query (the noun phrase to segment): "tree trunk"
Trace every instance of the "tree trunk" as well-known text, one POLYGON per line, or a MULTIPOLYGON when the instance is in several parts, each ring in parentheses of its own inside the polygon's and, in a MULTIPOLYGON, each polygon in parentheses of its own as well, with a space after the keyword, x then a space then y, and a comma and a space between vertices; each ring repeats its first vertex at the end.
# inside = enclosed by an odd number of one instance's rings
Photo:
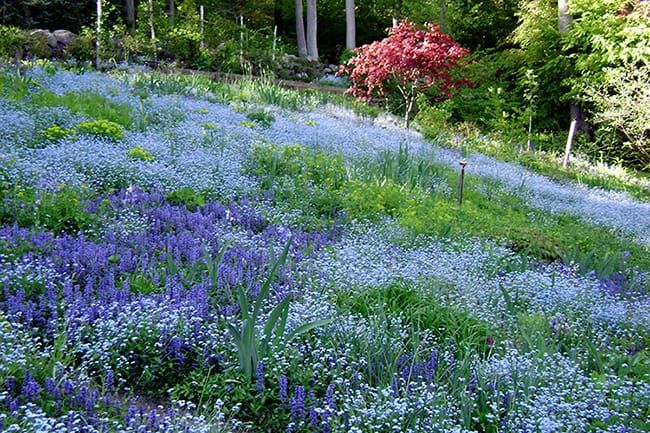
POLYGON ((402 4, 402 0, 395 0, 394 3, 392 22, 392 26, 395 27, 399 24, 401 20, 402 4))
POLYGON ((126 17, 127 23, 129 28, 132 32, 135 31, 136 20, 135 11, 135 1, 133 0, 125 0, 125 7, 126 17))
POLYGON ((307 57, 307 47, 305 35, 305 31, 303 13, 303 5, 302 0, 295 0, 296 31, 297 44, 298 52, 300 57, 307 57))
POLYGON ((175 1, 173 0, 168 0, 168 16, 171 23, 175 22, 174 21, 175 15, 175 9, 176 11, 175 5, 175 1))
POLYGON ((356 48, 356 33, 355 10, 355 4, 354 0, 345 0, 346 14, 346 47, 348 50, 352 50, 356 48))
POLYGON ((282 0, 274 0, 274 25, 277 29, 278 35, 282 35, 284 31, 284 23, 282 11, 282 0))
POLYGON ((149 0, 148 2, 149 10, 149 17, 150 35, 150 39, 154 53, 154 59, 158 58, 157 57, 157 50, 156 37, 154 23, 154 11, 153 0, 149 0))
POLYGON ((317 0, 307 0, 307 50, 308 56, 314 59, 318 59, 317 30, 317 0))
POLYGON ((575 133, 577 120, 574 118, 572 118, 571 122, 565 150, 565 154, 563 160, 563 168, 567 168, 569 164, 569 160, 573 147, 573 141, 575 133))
POLYGON ((97 70, 100 66, 100 60, 101 38, 102 12, 102 0, 96 0, 96 15, 97 13, 96 22, 96 53, 95 64, 97 70))
POLYGON ((439 4, 438 19, 440 28, 444 33, 448 33, 449 28, 448 30, 447 5, 447 0, 443 0, 439 2, 439 4))
MULTIPOLYGON (((588 132, 588 128, 586 125, 584 110, 579 106, 571 103, 570 110, 570 116, 571 120, 569 133, 565 150, 565 153, 562 166, 567 167, 570 159, 570 155, 573 149, 573 141, 576 130, 588 132)), ((561 36, 570 29, 572 22, 572 17, 569 13, 569 0, 558 0, 558 28, 561 36)))
POLYGON ((572 19, 571 15, 569 13, 569 0, 558 0, 558 27, 560 34, 564 34, 567 30, 568 31, 571 25, 572 19))
POLYGON ((412 93, 409 93, 406 100, 405 117, 405 125, 406 129, 409 129, 415 107, 416 100, 416 96, 415 92, 410 92, 412 93))

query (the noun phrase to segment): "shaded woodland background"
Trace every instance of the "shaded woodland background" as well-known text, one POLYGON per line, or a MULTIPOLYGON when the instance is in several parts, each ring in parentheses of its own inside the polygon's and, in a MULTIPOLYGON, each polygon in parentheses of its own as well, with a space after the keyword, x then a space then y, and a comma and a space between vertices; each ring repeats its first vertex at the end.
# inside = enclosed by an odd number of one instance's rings
MULTIPOLYGON (((576 149, 590 159, 646 170, 650 161, 649 129, 650 99, 647 80, 650 75, 650 3, 642 0, 434 0, 377 0, 373 1, 329 0, 255 0, 251 1, 183 0, 115 0, 102 2, 100 58, 113 61, 152 59, 198 69, 270 75, 309 81, 334 70, 318 65, 342 64, 354 54, 348 49, 386 37, 386 29, 405 18, 419 24, 434 23, 472 53, 471 60, 456 72, 471 84, 447 100, 433 90, 418 99, 418 122, 424 133, 434 137, 450 126, 468 135, 497 134, 508 150, 541 150, 563 153, 570 121, 577 121, 576 149), (349 40, 351 25, 355 32, 352 45, 349 40), (199 7, 204 6, 203 23, 199 7)), ((38 53, 39 41, 18 29, 66 29, 80 35, 64 54, 79 60, 92 60, 95 55, 96 0, 2 0, 0 16, 2 20, 2 51, 11 54, 20 46, 24 53, 46 58, 49 53, 38 53)), ((398 102, 381 100, 387 109, 403 115, 404 107, 398 102)))

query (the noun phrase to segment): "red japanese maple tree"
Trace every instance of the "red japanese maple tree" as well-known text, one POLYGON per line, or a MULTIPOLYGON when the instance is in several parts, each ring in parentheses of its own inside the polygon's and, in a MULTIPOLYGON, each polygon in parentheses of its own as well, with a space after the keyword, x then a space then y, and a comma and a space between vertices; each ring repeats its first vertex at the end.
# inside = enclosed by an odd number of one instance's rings
POLYGON ((417 95, 421 92, 435 86, 441 94, 451 96, 451 90, 466 81, 454 79, 451 74, 451 70, 458 65, 459 61, 468 55, 469 51, 459 45, 440 30, 438 26, 426 23, 425 28, 420 28, 408 20, 404 20, 398 25, 388 30, 388 36, 382 40, 361 46, 355 52, 356 56, 340 67, 339 74, 348 74, 353 84, 347 92, 361 101, 369 101, 378 96, 383 96, 396 89, 403 99, 405 107, 405 124, 409 126, 417 95))

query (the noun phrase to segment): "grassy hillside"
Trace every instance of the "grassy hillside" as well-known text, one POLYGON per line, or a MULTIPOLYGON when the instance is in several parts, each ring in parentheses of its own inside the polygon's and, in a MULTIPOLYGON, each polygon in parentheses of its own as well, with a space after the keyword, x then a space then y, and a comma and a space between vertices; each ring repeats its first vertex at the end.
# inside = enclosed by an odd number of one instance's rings
MULTIPOLYGON (((442 431, 475 432, 634 432, 650 430, 650 309, 650 205, 623 192, 630 183, 611 182, 616 191, 561 179, 560 183, 515 163, 439 145, 395 125, 389 117, 364 107, 345 106, 338 97, 287 91, 267 82, 243 80, 226 86, 199 78, 126 72, 109 75, 49 68, 0 73, 0 395, 0 424, 6 431, 165 432, 419 432, 442 431), (459 160, 467 159, 462 204, 458 202, 459 160)), ((642 198, 643 183, 631 188, 642 198)))

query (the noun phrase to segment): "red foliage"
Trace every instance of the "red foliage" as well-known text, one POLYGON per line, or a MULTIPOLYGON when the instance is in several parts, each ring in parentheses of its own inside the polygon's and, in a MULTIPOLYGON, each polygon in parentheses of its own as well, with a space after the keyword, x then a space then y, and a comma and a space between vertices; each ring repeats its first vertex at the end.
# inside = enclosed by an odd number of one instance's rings
POLYGON ((455 80, 450 73, 460 60, 468 55, 469 51, 458 44, 440 30, 438 26, 426 23, 425 29, 420 29, 412 22, 405 20, 398 25, 388 30, 388 36, 382 40, 361 46, 355 51, 356 55, 347 64, 340 67, 339 74, 348 74, 353 84, 348 92, 361 100, 368 101, 374 96, 385 95, 388 83, 396 85, 402 96, 407 100, 414 98, 416 94, 433 86, 437 87, 442 94, 449 96, 452 89, 465 82, 464 80, 455 80))

